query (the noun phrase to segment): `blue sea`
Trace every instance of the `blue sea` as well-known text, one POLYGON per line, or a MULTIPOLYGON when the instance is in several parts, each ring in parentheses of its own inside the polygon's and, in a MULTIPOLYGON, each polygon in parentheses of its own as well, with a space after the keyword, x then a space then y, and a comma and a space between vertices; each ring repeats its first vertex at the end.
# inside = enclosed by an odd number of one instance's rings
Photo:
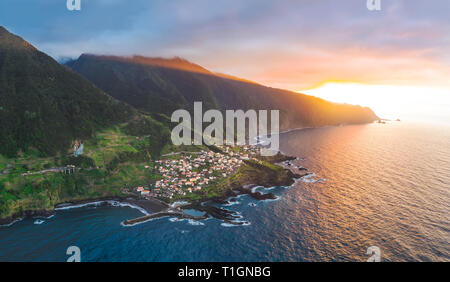
POLYGON ((143 215, 140 211, 129 207, 87 207, 58 211, 54 217, 47 219, 41 224, 34 224, 34 219, 26 219, 7 227, 0 227, 0 261, 67 261, 66 249, 70 246, 80 247, 82 261, 366 261, 370 256, 366 254, 368 247, 375 246, 381 250, 381 261, 450 261, 450 131, 448 127, 391 122, 387 124, 371 124, 296 130, 281 134, 280 141, 281 150, 287 154, 299 157, 294 163, 309 169, 314 175, 298 180, 292 187, 257 188, 263 193, 271 192, 278 196, 278 200, 266 201, 257 201, 247 196, 241 196, 235 204, 223 207, 240 213, 242 220, 249 223, 242 226, 231 226, 212 218, 200 222, 186 220, 178 221, 171 218, 162 218, 129 227, 120 225, 125 220, 143 215))

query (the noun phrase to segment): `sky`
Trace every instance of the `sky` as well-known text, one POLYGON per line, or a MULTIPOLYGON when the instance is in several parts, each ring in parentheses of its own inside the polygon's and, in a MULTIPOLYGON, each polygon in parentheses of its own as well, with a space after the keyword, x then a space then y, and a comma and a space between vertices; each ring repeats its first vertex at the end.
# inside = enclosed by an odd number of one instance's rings
MULTIPOLYGON (((1 0, 0 5, 0 24, 12 32, 21 36, 41 50, 58 59, 78 57, 82 53, 157 56, 168 57, 179 56, 201 65, 212 71, 229 74, 251 80, 269 86, 304 92, 338 102, 360 103, 368 107, 378 91, 385 91, 378 100, 379 107, 389 102, 384 100, 397 93, 416 93, 424 99, 412 99, 417 107, 431 99, 441 99, 445 111, 450 112, 450 0, 381 0, 381 11, 370 11, 366 5, 366 0, 213 0, 81 0, 81 11, 69 11, 66 7, 66 0, 1 0), (372 87, 371 94, 365 94, 366 86, 372 87), (342 95, 351 92, 352 96, 342 95)), ((403 99, 396 99, 400 105, 403 99)))

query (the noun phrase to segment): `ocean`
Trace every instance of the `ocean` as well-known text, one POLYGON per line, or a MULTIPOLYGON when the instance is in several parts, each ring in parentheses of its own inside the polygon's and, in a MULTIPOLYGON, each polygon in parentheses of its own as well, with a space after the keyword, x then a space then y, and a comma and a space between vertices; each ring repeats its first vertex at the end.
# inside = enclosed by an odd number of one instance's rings
POLYGON ((120 225, 125 220, 142 215, 140 211, 129 207, 95 206, 57 211, 56 215, 40 224, 34 224, 34 219, 26 219, 7 227, 0 227, 0 261, 67 261, 66 249, 70 246, 80 247, 82 261, 365 261, 370 258, 366 250, 372 246, 379 247, 381 261, 450 261, 450 127, 413 124, 401 122, 390 122, 386 124, 355 125, 294 130, 280 135, 280 148, 286 154, 299 157, 294 164, 308 168, 314 175, 300 179, 292 187, 257 188, 262 192, 269 191, 278 196, 277 200, 257 201, 246 195, 239 197, 237 202, 223 208, 239 212, 246 224, 239 226, 231 226, 212 218, 202 221, 176 220, 172 218, 162 218, 129 227, 120 225))

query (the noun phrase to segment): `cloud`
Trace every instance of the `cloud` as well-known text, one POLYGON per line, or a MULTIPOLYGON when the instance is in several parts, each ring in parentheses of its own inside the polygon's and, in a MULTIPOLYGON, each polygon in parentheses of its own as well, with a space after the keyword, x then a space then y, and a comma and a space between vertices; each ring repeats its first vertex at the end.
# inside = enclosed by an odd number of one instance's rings
POLYGON ((367 11, 365 0, 336 1, 294 0, 275 1, 267 0, 230 1, 226 0, 173 0, 135 1, 115 0, 82 0, 82 11, 67 11, 63 0, 28 1, 24 0, 3 0, 0 4, 0 23, 54 57, 75 57, 84 52, 123 55, 139 54, 149 56, 182 56, 213 70, 239 76, 274 86, 293 89, 307 87, 328 79, 359 80, 372 83, 417 81, 425 83, 444 83, 450 67, 450 21, 448 17, 450 1, 440 0, 431 2, 416 0, 382 0, 382 11, 376 12, 367 11))

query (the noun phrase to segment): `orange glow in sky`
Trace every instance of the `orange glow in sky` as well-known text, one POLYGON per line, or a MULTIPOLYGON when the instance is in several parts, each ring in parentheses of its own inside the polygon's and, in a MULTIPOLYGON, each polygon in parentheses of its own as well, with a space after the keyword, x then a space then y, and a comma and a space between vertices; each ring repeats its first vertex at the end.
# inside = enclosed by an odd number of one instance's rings
POLYGON ((315 88, 306 90, 298 91, 302 93, 322 98, 333 102, 353 104, 370 107, 379 117, 383 118, 394 119, 399 118, 414 121, 419 121, 448 122, 450 115, 450 89, 440 88, 411 86, 391 85, 374 85, 354 83, 327 82, 315 88))

